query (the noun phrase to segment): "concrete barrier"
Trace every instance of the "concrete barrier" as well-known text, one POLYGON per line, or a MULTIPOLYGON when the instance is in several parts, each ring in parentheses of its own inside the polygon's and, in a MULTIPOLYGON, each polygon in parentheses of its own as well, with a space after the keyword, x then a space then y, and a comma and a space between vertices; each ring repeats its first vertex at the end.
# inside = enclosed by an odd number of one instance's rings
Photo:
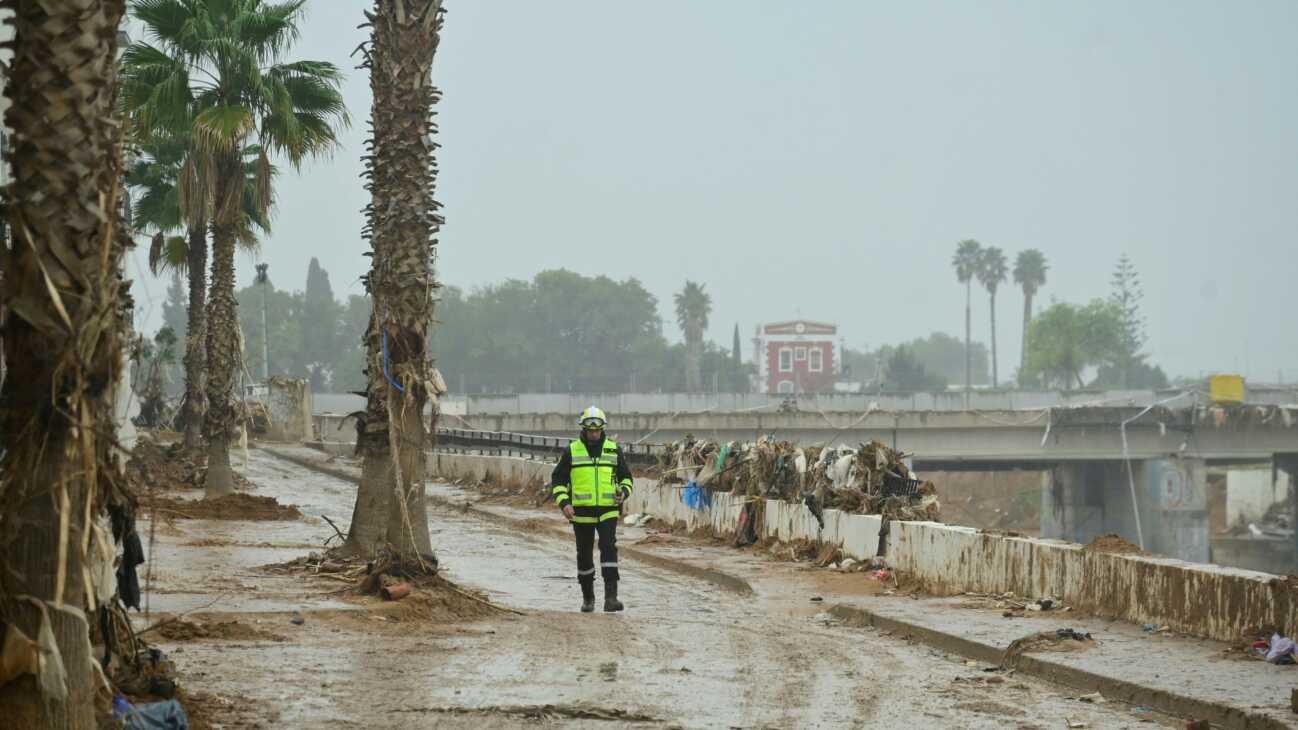
MULTIPOLYGON (((1106 618, 1166 626, 1178 633, 1230 642, 1260 628, 1273 628, 1290 637, 1298 631, 1298 578, 1283 578, 1272 574, 1164 558, 1096 552, 1070 542, 987 533, 974 528, 926 522, 890 522, 884 552, 889 564, 934 594, 1014 592, 1019 597, 1055 599, 1070 607, 1106 618)), ((803 504, 766 500, 764 522, 756 529, 760 537, 789 541, 803 539, 840 546, 846 556, 862 560, 879 554, 880 517, 826 510, 823 530, 803 504)), ((645 512, 670 522, 682 521, 691 529, 708 525, 721 535, 736 531, 745 500, 742 496, 714 494, 710 507, 698 511, 684 504, 682 486, 639 479, 627 512, 645 512)), ((448 478, 485 475, 490 471, 507 478, 548 479, 550 463, 513 457, 434 454, 431 472, 448 478)))

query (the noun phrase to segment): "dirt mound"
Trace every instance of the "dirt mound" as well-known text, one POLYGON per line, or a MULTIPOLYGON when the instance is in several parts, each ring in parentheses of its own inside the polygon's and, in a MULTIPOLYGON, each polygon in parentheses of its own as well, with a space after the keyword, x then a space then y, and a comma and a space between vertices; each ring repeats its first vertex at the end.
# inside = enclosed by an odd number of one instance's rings
POLYGON ((237 493, 217 498, 198 500, 182 500, 153 495, 141 495, 141 505, 162 512, 168 517, 187 519, 241 520, 267 521, 302 519, 303 515, 295 505, 281 505, 272 497, 237 493))
POLYGON ((181 620, 160 625, 157 631, 160 636, 170 641, 181 642, 185 641, 218 639, 223 640, 254 641, 264 640, 273 641, 284 641, 284 637, 276 635, 259 628, 235 620, 210 623, 197 623, 181 620))
MULTIPOLYGON (((151 440, 141 438, 131 452, 131 456, 126 465, 126 476, 131 492, 138 496, 157 491, 195 490, 204 489, 207 469, 205 454, 185 449, 180 442, 163 445, 151 440)), ((236 472, 232 478, 237 489, 251 489, 252 484, 236 472)))
POLYGON ((182 444, 176 443, 165 446, 144 438, 137 442, 126 465, 126 476, 134 492, 139 495, 151 490, 200 489, 202 484, 198 477, 205 471, 206 463, 203 455, 185 451, 182 444))
POLYGON ((383 613, 393 620, 404 622, 422 622, 443 623, 470 620, 499 615, 499 611, 483 599, 476 600, 448 582, 439 578, 433 581, 422 581, 408 597, 396 602, 388 602, 383 613))
POLYGON ((1138 546, 1131 543, 1117 534, 1107 534, 1096 537, 1084 547, 1085 551, 1118 554, 1127 554, 1146 555, 1147 553, 1138 546))

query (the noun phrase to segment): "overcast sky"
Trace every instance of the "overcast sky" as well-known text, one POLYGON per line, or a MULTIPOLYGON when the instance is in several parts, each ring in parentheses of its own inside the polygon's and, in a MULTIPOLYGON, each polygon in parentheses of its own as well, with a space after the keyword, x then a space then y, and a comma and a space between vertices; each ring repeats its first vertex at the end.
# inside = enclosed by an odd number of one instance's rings
MULTIPOLYGON (((640 3, 603 0, 478 0, 450 4, 433 76, 443 91, 439 190, 448 221, 440 238, 441 279, 465 289, 554 267, 640 280, 658 297, 669 339, 679 339, 670 300, 686 276, 705 283, 715 302, 709 336, 727 345, 736 322, 747 343, 755 323, 800 317, 836 322, 850 347, 875 346, 940 331, 962 333, 964 294, 949 263, 957 241, 971 237, 1007 252, 1039 247, 1051 266, 1041 303, 1106 296, 1113 264, 1126 251, 1142 276, 1152 358, 1173 375, 1238 369, 1254 380, 1298 379, 1298 338, 1293 320, 1298 263, 1293 240, 1298 227, 1298 2, 1264 2, 925 2, 680 0, 640 3)), ((319 257, 340 296, 361 292, 363 191, 360 162, 370 101, 367 79, 348 56, 366 36, 357 27, 369 0, 313 0, 295 57, 330 60, 350 70, 344 92, 354 121, 335 157, 280 176, 275 234, 263 250, 277 286, 301 289, 310 256, 319 257)), ((1018 362, 1023 298, 1010 281, 997 296, 1002 378, 1009 378, 1018 362)), ((151 279, 139 297, 154 328, 166 284, 151 279)), ((975 289, 974 337, 989 338, 987 296, 975 289)), ((240 283, 251 280, 252 261, 240 257, 240 283)))

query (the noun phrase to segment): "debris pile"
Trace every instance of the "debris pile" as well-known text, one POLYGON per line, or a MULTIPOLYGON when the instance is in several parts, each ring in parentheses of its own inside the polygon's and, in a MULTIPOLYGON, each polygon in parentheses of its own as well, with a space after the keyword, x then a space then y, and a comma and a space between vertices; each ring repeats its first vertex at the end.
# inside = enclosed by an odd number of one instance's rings
POLYGON ((667 445, 660 464, 664 482, 680 482, 712 492, 726 492, 748 496, 805 503, 817 516, 827 507, 853 513, 880 514, 890 519, 939 521, 940 506, 933 483, 916 479, 904 461, 906 455, 874 440, 856 447, 800 447, 764 436, 753 443, 720 443, 690 437, 667 445))
POLYGON ((260 570, 271 574, 315 576, 342 584, 332 595, 349 596, 362 601, 367 597, 378 596, 386 606, 391 602, 399 602, 401 614, 385 614, 388 620, 438 621, 479 618, 494 611, 522 615, 512 609, 500 606, 462 589, 441 575, 437 559, 434 555, 403 558, 387 545, 372 561, 349 554, 343 547, 317 552, 287 562, 262 566, 260 570))
POLYGON ((1071 628, 1064 628, 1054 631, 1038 632, 1015 640, 1008 646, 1003 656, 1000 667, 1008 669, 1015 668, 1023 654, 1038 651, 1078 651, 1092 648, 1097 644, 1091 634, 1079 632, 1071 628))

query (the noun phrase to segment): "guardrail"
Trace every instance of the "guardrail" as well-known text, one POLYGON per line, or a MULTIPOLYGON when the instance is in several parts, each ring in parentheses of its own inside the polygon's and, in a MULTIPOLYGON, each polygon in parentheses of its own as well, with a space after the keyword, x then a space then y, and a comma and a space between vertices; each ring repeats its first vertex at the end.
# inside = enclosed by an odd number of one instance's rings
MULTIPOLYGON (((439 429, 436 433, 435 450, 453 453, 467 453, 489 455, 526 456, 557 459, 560 453, 569 446, 571 439, 514 433, 460 429, 439 429)), ((620 443, 621 454, 632 464, 655 464, 663 450, 662 445, 620 443)))

